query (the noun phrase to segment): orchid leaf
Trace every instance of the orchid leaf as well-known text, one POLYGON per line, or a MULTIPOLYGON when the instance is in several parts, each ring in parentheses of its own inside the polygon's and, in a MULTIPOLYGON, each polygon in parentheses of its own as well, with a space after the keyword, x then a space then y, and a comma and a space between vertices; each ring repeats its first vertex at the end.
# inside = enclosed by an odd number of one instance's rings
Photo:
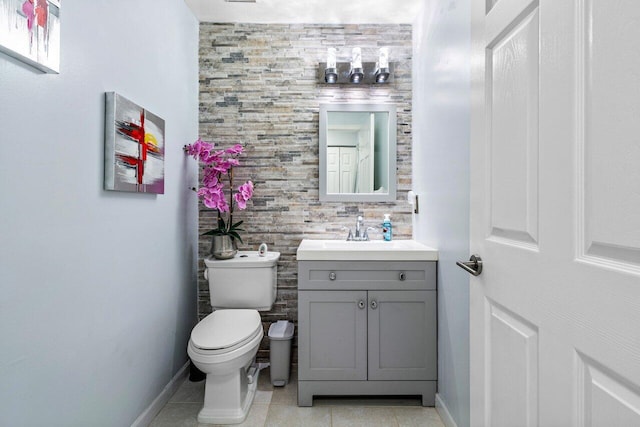
POLYGON ((229 231, 227 234, 240 241, 240 243, 244 243, 243 242, 240 236, 237 232, 233 231, 229 231))

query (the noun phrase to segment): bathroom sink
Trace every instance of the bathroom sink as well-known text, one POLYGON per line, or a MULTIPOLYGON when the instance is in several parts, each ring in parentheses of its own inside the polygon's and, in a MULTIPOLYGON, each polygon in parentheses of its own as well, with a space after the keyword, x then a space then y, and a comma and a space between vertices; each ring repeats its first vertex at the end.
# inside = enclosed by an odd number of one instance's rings
POLYGON ((320 240, 303 239, 297 250, 297 257, 299 261, 322 260, 349 261, 384 261, 388 260, 401 261, 435 261, 439 258, 437 250, 412 240, 396 240, 388 242, 380 240, 366 241, 320 240))

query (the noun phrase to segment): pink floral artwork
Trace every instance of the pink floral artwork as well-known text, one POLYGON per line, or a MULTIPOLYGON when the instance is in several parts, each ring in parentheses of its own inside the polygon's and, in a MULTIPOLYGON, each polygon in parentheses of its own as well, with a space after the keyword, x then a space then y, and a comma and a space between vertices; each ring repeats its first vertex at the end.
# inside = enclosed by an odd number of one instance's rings
POLYGON ((60 66, 60 18, 61 0, 0 0, 0 51, 16 58, 42 71, 50 73, 58 73, 60 66))

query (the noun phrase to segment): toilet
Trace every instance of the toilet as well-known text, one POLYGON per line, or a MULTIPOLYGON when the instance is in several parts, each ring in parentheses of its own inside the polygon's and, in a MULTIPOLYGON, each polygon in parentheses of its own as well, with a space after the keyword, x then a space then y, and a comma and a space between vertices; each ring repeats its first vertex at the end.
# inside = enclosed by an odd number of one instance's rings
POLYGON ((240 251, 230 260, 205 259, 205 278, 209 282, 210 300, 214 311, 198 323, 192 331, 187 350, 189 356, 196 367, 206 374, 204 405, 198 416, 198 423, 221 424, 235 424, 243 422, 249 412, 256 390, 259 371, 255 365, 254 360, 264 334, 259 311, 266 311, 270 310, 276 298, 277 284, 277 262, 280 256, 279 252, 267 252, 263 257, 256 251, 240 251))

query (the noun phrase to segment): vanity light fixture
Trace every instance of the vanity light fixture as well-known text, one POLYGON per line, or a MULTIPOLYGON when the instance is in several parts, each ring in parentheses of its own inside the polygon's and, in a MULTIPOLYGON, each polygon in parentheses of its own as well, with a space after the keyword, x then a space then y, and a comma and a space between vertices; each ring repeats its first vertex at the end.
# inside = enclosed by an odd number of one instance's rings
POLYGON ((389 54, 389 49, 384 47, 379 49, 379 57, 378 61, 376 65, 375 77, 376 83, 385 83, 388 79, 390 74, 389 71, 389 60, 388 62, 389 54))
POLYGON ((352 49, 352 54, 351 67, 349 75, 350 82, 357 84, 361 83, 364 77, 362 65, 362 61, 361 48, 356 47, 352 49))
POLYGON ((325 83, 335 84, 338 79, 336 57, 336 49, 331 47, 327 49, 327 62, 325 70, 325 83))
POLYGON ((393 81, 393 74, 394 64, 389 61, 389 48, 380 48, 376 62, 362 62, 362 51, 360 47, 356 47, 351 50, 351 57, 349 62, 339 62, 337 59, 337 49, 330 46, 327 50, 326 62, 320 62, 318 70, 319 82, 325 84, 387 84, 393 81))

